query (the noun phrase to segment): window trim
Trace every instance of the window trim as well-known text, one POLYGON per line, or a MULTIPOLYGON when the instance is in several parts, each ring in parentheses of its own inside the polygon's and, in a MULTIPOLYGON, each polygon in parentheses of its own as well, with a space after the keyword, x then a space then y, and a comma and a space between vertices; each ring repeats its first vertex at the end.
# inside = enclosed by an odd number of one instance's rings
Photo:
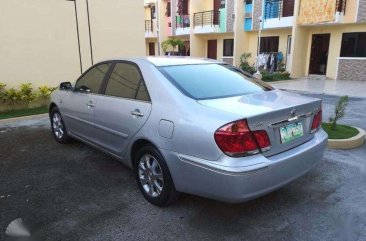
POLYGON ((101 95, 112 98, 117 98, 121 99, 138 101, 148 103, 152 103, 151 97, 149 93, 148 88, 146 84, 146 82, 139 66, 134 62, 126 60, 114 60, 108 73, 108 78, 104 79, 102 84, 101 95), (118 63, 121 63, 133 65, 135 67, 136 67, 141 77, 138 87, 135 93, 135 97, 134 98, 130 98, 118 96, 114 96, 105 94, 106 90, 110 77, 112 74, 115 67, 118 63), (136 98, 142 82, 145 86, 148 97, 149 100, 147 100, 149 101, 136 99, 136 98))
POLYGON ((93 94, 100 95, 103 93, 101 93, 105 79, 106 79, 107 76, 109 80, 109 76, 111 69, 111 68, 113 65, 113 61, 105 61, 98 63, 92 66, 88 69, 80 76, 77 79, 74 86, 73 92, 87 94, 93 94), (109 68, 104 77, 97 93, 91 93, 81 92, 76 89, 76 87, 79 81, 88 73, 93 69, 100 65, 104 65, 102 64, 110 64, 109 68))

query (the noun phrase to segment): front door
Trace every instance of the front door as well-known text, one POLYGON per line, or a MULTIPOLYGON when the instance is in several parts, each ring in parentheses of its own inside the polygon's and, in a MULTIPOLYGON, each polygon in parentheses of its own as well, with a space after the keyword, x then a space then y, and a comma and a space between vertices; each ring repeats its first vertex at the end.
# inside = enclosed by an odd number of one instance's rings
POLYGON ((149 42, 149 56, 155 56, 155 43, 153 42, 149 42))
POLYGON ((326 74, 329 50, 330 34, 314 34, 312 37, 312 41, 311 52, 309 70, 309 74, 321 75, 325 75, 326 74))
POLYGON ((110 63, 104 63, 96 66, 87 71, 85 74, 80 77, 75 86, 74 91, 68 91, 63 94, 62 101, 59 106, 68 131, 77 136, 92 142, 95 138, 94 131, 94 113, 97 102, 97 97, 100 92, 103 81, 111 65, 110 63))
POLYGON ((212 18, 214 26, 215 25, 219 25, 219 15, 220 15, 219 11, 221 7, 221 0, 214 0, 213 3, 213 10, 214 10, 212 14, 213 14, 212 18))
POLYGON ((124 157, 126 148, 131 139, 141 128, 149 117, 151 109, 151 102, 141 74, 138 66, 130 62, 125 61, 116 63, 110 76, 105 86, 104 95, 97 96, 97 104, 95 110, 95 135, 98 136, 98 144, 108 150, 112 153, 120 157, 124 157))
POLYGON ((207 49, 207 58, 213 59, 217 59, 217 40, 208 40, 207 49))

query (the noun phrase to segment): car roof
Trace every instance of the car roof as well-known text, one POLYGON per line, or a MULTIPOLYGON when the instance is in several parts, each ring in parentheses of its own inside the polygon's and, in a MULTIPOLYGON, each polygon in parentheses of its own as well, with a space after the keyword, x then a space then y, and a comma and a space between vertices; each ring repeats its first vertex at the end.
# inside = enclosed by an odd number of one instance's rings
POLYGON ((123 58, 109 59, 109 61, 120 60, 126 60, 130 61, 143 60, 147 61, 154 65, 158 67, 165 66, 186 65, 202 64, 219 63, 224 63, 219 61, 211 59, 199 58, 190 57, 178 56, 169 56, 163 57, 165 56, 157 57, 145 57, 127 58, 123 58))

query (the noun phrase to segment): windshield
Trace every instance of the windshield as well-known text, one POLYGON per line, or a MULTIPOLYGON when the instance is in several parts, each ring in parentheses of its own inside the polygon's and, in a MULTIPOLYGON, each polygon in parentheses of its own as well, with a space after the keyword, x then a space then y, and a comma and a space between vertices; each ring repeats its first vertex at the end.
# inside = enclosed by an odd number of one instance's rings
POLYGON ((159 68, 166 77, 182 92, 188 96, 195 99, 210 99, 244 95, 259 92, 270 90, 273 89, 269 86, 261 83, 251 78, 232 66, 219 64, 199 64, 195 65, 187 65, 165 66, 159 68))

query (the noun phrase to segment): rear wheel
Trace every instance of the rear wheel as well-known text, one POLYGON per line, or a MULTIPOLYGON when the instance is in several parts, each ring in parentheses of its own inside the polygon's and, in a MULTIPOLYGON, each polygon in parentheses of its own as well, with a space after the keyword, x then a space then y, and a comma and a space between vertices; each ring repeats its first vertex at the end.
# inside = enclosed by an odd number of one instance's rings
POLYGON ((66 127, 63 121, 60 113, 57 107, 56 107, 52 109, 50 116, 51 126, 53 135, 58 142, 65 144, 70 142, 71 140, 67 133, 66 127))
POLYGON ((152 146, 148 145, 143 147, 137 152, 136 157, 134 161, 135 165, 134 167, 136 179, 140 190, 144 196, 146 200, 155 205, 160 206, 167 206, 171 204, 179 198, 179 194, 176 190, 168 168, 164 159, 158 150, 152 146))

